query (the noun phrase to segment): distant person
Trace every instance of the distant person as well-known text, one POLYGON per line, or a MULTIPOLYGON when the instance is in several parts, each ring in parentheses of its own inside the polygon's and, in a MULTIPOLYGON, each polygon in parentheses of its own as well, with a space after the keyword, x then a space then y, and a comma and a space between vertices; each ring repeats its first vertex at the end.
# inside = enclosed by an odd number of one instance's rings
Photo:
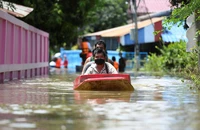
POLYGON ((68 62, 67 57, 68 56, 64 55, 64 59, 63 62, 64 68, 68 68, 68 62))
POLYGON ((77 42, 75 41, 73 41, 72 44, 71 50, 78 50, 79 48, 79 46, 77 42))
POLYGON ((80 56, 82 59, 82 64, 83 66, 86 60, 87 56, 87 55, 89 52, 89 50, 92 50, 90 43, 89 43, 87 38, 85 37, 83 37, 82 40, 81 44, 81 48, 82 52, 81 51, 80 56))
POLYGON ((119 61, 119 72, 124 72, 125 71, 126 63, 126 59, 122 57, 122 53, 119 53, 120 58, 119 61))
POLYGON ((55 68, 56 67, 57 68, 61 68, 62 61, 61 57, 57 57, 56 64, 55 68))
POLYGON ((118 62, 116 62, 116 60, 115 56, 112 57, 113 65, 118 72, 119 66, 118 62))
POLYGON ((116 69, 115 69, 113 65, 107 62, 106 63, 106 58, 107 56, 105 51, 101 49, 95 49, 93 52, 94 62, 92 62, 92 63, 87 69, 85 73, 84 71, 84 75, 93 74, 116 74, 118 73, 116 69))
POLYGON ((49 66, 54 68, 55 66, 56 68, 56 62, 57 58, 55 57, 53 57, 51 63, 50 61, 49 66))

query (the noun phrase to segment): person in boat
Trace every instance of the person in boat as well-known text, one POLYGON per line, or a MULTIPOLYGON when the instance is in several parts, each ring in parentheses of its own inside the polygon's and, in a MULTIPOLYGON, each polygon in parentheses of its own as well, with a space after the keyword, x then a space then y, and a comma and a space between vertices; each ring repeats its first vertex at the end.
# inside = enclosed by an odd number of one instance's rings
POLYGON ((92 49, 92 48, 89 42, 88 43, 88 39, 85 37, 83 37, 82 40, 81 44, 81 48, 82 52, 81 51, 80 56, 82 59, 82 65, 84 65, 87 57, 87 54, 90 52, 88 51, 92 49))
MULTIPOLYGON (((104 41, 102 40, 100 40, 95 43, 95 47, 93 51, 92 50, 92 54, 93 52, 96 48, 99 49, 103 49, 106 53, 106 62, 108 62, 112 64, 113 66, 113 61, 107 57, 106 45, 104 41)), ((94 61, 94 59, 93 55, 89 57, 88 57, 85 62, 83 66, 82 73, 83 74, 86 70, 88 67, 89 66, 91 65, 92 61, 94 61)))
MULTIPOLYGON (((106 53, 107 56, 106 45, 106 43, 102 40, 100 40, 96 42, 94 47, 96 47, 93 49, 100 48, 98 49, 103 49, 106 53)), ((84 65, 91 61, 94 61, 94 57, 92 55, 90 58, 89 56, 86 60, 84 65)), ((113 64, 112 60, 110 59, 106 56, 106 61, 112 64, 113 64)))
POLYGON ((89 52, 86 57, 87 58, 91 57, 92 55, 92 50, 89 50, 89 52))
POLYGON ((101 49, 97 48, 95 49, 94 49, 93 53, 94 61, 92 63, 86 70, 83 74, 85 75, 92 74, 106 74, 104 73, 111 74, 118 74, 117 70, 115 69, 113 65, 108 62, 106 62, 106 58, 107 56, 105 51, 101 49))

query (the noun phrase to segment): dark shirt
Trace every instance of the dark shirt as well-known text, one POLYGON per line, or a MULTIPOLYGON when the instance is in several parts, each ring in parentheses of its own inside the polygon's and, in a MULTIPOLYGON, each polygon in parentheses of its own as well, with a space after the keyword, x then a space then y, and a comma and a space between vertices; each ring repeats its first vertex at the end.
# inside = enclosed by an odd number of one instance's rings
POLYGON ((125 71, 126 63, 126 59, 122 57, 119 59, 119 72, 124 72, 125 71))

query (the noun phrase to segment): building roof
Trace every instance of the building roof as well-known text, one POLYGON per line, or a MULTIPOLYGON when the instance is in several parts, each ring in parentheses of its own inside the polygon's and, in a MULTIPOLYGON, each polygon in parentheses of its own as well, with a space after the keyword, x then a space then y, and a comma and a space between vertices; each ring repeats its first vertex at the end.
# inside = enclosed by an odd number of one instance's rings
POLYGON ((168 1, 170 0, 137 0, 137 4, 138 2, 137 6, 139 3, 138 9, 137 7, 137 12, 140 13, 152 13, 164 11, 170 10, 172 6, 170 2, 168 1))
POLYGON ((174 24, 168 25, 170 26, 170 30, 168 27, 166 27, 163 25, 165 29, 165 30, 161 35, 163 41, 166 42, 170 43, 171 42, 175 42, 186 41, 187 43, 188 38, 187 40, 186 33, 186 29, 184 29, 184 23, 180 24, 182 25, 174 24))
MULTIPOLYGON (((94 36, 109 37, 119 37, 130 33, 130 30, 135 28, 135 24, 133 23, 126 25, 117 27, 110 29, 105 30, 93 33, 87 34, 84 36, 94 36)), ((159 17, 161 18, 154 18, 146 20, 139 22, 138 23, 138 29, 144 28, 145 27, 153 23, 160 21, 164 19, 164 17, 159 17)))
POLYGON ((16 9, 13 11, 12 10, 8 5, 9 3, 10 2, 2 1, 3 5, 3 8, 0 8, 0 10, 1 10, 10 14, 17 17, 24 17, 28 15, 29 13, 33 11, 33 8, 28 7, 12 3, 16 9))

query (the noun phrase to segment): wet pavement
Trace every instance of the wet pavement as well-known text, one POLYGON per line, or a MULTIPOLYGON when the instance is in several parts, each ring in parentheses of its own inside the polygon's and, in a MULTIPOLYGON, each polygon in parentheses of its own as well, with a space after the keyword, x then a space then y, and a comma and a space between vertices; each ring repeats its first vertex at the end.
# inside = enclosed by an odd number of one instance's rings
POLYGON ((190 90, 189 87, 190 83, 186 81, 182 83, 181 79, 167 76, 161 77, 157 77, 145 75, 141 75, 136 77, 131 76, 131 81, 136 91, 125 92, 119 91, 73 91, 73 81, 78 74, 69 72, 70 73, 55 74, 40 78, 9 82, 1 85, 0 90, 0 129, 3 130, 148 130, 196 130, 200 129, 200 112, 199 93, 194 90, 190 90))

